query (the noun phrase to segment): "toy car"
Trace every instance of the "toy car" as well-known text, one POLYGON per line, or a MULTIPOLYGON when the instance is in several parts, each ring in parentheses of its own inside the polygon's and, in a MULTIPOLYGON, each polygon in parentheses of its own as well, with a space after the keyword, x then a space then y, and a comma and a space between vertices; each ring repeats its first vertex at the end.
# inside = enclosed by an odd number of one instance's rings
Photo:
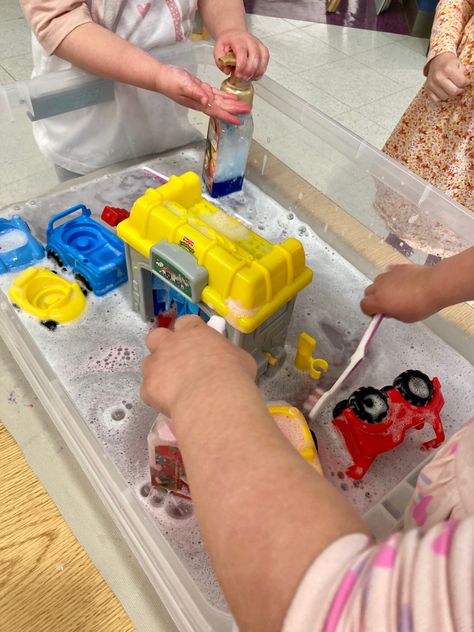
POLYGON ((124 246, 121 240, 90 217, 92 211, 82 204, 79 204, 64 211, 53 217, 48 224, 46 233, 47 241, 47 255, 59 264, 71 267, 77 280, 97 295, 102 296, 127 281, 127 275, 124 246), (82 211, 80 215, 56 226, 59 220, 78 211, 82 211))
POLYGON ((421 371, 409 370, 398 376, 393 385, 378 389, 371 387, 364 387, 357 390, 347 399, 338 403, 333 412, 333 423, 342 435, 354 463, 345 471, 350 478, 359 479, 363 477, 378 454, 391 450, 403 442, 406 432, 412 428, 421 429, 425 423, 431 424, 435 433, 435 438, 420 445, 422 450, 437 447, 444 439, 444 432, 440 416, 440 412, 444 404, 444 400, 438 378, 431 379, 421 371))
POLYGON ((42 245, 33 237, 27 224, 20 216, 15 216, 8 220, 0 217, 0 274, 12 270, 25 268, 44 257, 44 250, 42 245))

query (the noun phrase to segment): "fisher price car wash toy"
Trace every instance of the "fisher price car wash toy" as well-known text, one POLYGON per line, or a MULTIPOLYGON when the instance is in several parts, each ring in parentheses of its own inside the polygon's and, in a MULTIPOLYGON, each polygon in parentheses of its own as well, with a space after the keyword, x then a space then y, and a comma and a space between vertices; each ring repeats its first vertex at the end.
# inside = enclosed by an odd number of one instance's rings
POLYGON ((156 189, 150 189, 134 203, 129 217, 117 225, 117 234, 125 243, 128 275, 130 282, 133 309, 147 320, 155 319, 155 304, 159 310, 169 307, 173 293, 181 298, 181 313, 199 313, 206 319, 216 313, 226 320, 226 335, 234 343, 251 353, 257 361, 259 375, 277 369, 285 359, 284 346, 297 293, 312 281, 312 271, 307 267, 302 243, 292 237, 279 244, 272 244, 202 197, 199 177, 191 171, 180 176, 174 176, 165 184, 156 189))

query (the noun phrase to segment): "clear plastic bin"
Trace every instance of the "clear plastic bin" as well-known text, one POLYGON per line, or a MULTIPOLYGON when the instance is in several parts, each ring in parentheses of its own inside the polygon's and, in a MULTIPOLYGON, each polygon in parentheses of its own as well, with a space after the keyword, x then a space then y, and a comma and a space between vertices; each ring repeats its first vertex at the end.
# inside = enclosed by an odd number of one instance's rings
MULTIPOLYGON (((430 249, 446 254, 446 233, 454 250, 474 244, 474 216, 410 172, 268 78, 257 84, 254 108, 255 132, 244 193, 222 201, 223 207, 272 241, 293 235, 302 240, 316 281, 299 296, 287 346, 291 357, 298 331, 305 329, 318 339, 318 354, 332 366, 320 385, 328 387, 342 370, 367 322, 357 308, 363 284, 388 263, 408 260, 386 241, 389 230, 380 213, 380 197, 388 200, 395 215, 399 207, 412 209, 413 223, 424 220, 430 249)), ((147 471, 146 435, 155 415, 138 400, 139 362, 145 351, 143 341, 148 326, 130 311, 126 286, 101 299, 90 297, 86 315, 75 325, 48 332, 39 323, 12 308, 5 294, 13 275, 0 275, 0 333, 125 537, 180 631, 233 630, 234 624, 217 589, 193 522, 167 520, 162 505, 153 508, 152 498, 141 496, 147 471), (113 428, 103 420, 119 407, 124 414, 113 428), (181 552, 182 542, 195 538, 193 551, 181 552), (96 407, 96 419, 83 398, 86 392, 96 407), (126 430, 133 411, 133 435, 126 430), (103 400, 98 401, 94 388, 104 392, 103 400), (109 394, 115 390, 121 394, 117 401, 109 394)), ((128 207, 147 187, 160 185, 155 176, 138 162, 166 175, 201 169, 202 144, 201 140, 158 157, 142 156, 130 136, 124 134, 118 152, 106 148, 90 162, 105 169, 59 186, 50 163, 33 143, 31 121, 43 122, 58 116, 82 116, 83 110, 97 103, 112 105, 121 87, 76 71, 64 72, 0 88, 0 125, 7 162, 3 172, 0 203, 6 217, 16 213, 25 218, 35 235, 44 242, 44 231, 50 216, 74 204, 84 202, 98 218, 104 204, 128 207)), ((404 368, 420 368, 440 377, 446 398, 445 421, 448 436, 473 412, 474 395, 465 388, 474 379, 474 309, 468 304, 451 309, 423 325, 406 326, 387 321, 372 344, 369 358, 352 377, 338 399, 360 385, 388 383, 404 368)), ((424 457, 417 449, 416 437, 380 459, 363 484, 342 491, 364 513, 374 533, 381 536, 398 525, 424 457)), ((160 58, 188 68, 216 86, 223 78, 213 63, 210 44, 198 43, 160 52, 160 58)), ((284 371, 261 385, 266 399, 283 398, 299 407, 312 387, 311 379, 297 372, 289 362, 284 371)), ((317 421, 323 468, 336 484, 344 455, 330 427, 332 401, 317 421)), ((203 137, 207 123, 206 116, 192 112, 188 119, 203 137)), ((427 253, 414 248, 409 258, 422 263, 427 253)))

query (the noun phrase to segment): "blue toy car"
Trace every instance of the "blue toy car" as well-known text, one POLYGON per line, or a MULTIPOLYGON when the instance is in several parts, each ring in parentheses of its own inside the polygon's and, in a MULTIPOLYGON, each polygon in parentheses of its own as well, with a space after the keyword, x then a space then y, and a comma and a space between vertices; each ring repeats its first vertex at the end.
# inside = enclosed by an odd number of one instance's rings
POLYGON ((102 296, 127 281, 127 275, 124 244, 120 239, 90 217, 92 213, 83 203, 67 209, 53 217, 48 224, 46 233, 47 241, 47 255, 59 264, 71 267, 77 280, 98 296, 102 296), (78 216, 56 226, 59 220, 78 211, 82 213, 78 216))
POLYGON ((0 274, 12 270, 25 268, 44 257, 44 250, 42 245, 33 237, 27 224, 20 216, 15 216, 9 220, 0 217, 0 274))

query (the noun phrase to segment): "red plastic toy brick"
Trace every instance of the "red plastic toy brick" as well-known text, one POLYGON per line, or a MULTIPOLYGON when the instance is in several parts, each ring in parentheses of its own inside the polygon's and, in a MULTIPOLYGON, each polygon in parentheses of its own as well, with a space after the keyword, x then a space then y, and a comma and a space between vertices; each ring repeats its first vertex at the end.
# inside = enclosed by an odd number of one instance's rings
POLYGON ((126 209, 119 208, 117 207, 105 206, 103 210, 101 215, 101 219, 108 224, 113 227, 117 226, 120 222, 128 218, 130 214, 126 209))
POLYGON ((436 436, 419 447, 423 450, 437 447, 445 438, 440 412, 444 404, 444 400, 438 378, 431 379, 419 371, 408 371, 398 376, 393 385, 380 390, 370 387, 361 388, 354 392, 349 399, 341 402, 335 407, 333 423, 341 434, 354 463, 347 469, 346 474, 355 479, 361 479, 379 454, 390 450, 402 443, 408 430, 412 428, 421 429, 425 423, 431 424, 436 436))

